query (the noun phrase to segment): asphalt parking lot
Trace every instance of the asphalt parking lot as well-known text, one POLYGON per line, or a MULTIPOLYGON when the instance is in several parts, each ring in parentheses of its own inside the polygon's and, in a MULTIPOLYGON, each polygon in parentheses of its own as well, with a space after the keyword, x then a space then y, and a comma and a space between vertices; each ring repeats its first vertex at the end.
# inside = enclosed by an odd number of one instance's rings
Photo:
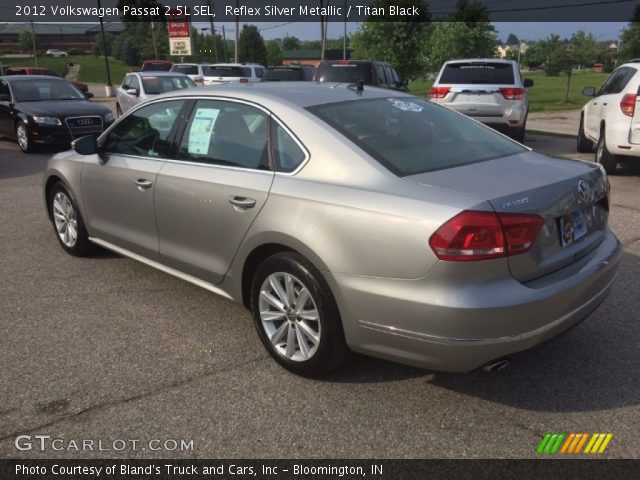
MULTIPOLYGON (((324 380, 301 379, 276 366, 260 345, 247 312, 239 306, 189 284, 125 258, 104 252, 86 260, 67 256, 59 246, 44 209, 41 191, 42 168, 48 153, 22 155, 14 143, 0 139, 0 238, 2 245, 0 271, 0 458, 144 458, 159 457, 248 458, 259 457, 292 458, 419 458, 536 457, 535 449, 546 432, 613 432, 613 439, 602 457, 640 458, 640 374, 640 168, 626 168, 613 178, 611 225, 626 250, 612 293, 587 321, 563 336, 513 359, 510 367, 497 373, 439 374, 358 356, 347 367, 324 380), (193 440, 193 451, 110 450, 77 452, 72 449, 18 451, 13 444, 17 435, 43 435, 81 442, 86 439, 102 440, 109 448, 115 439, 193 440)), ((534 149, 561 156, 573 156, 574 140, 530 134, 528 142, 534 149)))

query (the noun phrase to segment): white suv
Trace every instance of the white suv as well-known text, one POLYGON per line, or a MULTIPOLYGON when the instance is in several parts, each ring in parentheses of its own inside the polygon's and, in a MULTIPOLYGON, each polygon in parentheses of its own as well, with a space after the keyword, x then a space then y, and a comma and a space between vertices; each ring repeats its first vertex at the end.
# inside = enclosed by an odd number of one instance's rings
POLYGON ((264 73, 265 68, 261 65, 252 63, 226 63, 211 65, 203 69, 204 85, 215 85, 227 83, 248 83, 259 82, 264 73))
POLYGON ((582 109, 577 141, 577 150, 584 153, 591 152, 596 144, 596 162, 602 165, 608 174, 614 173, 619 160, 630 157, 640 157, 640 112, 636 105, 640 83, 640 76, 638 72, 640 68, 640 59, 638 63, 634 62, 623 64, 612 73, 597 93, 595 87, 587 87, 583 88, 583 94, 594 98, 587 103, 582 109))
POLYGON ((185 74, 195 82, 197 86, 204 86, 204 81, 203 70, 212 64, 190 63, 177 63, 172 66, 170 70, 171 72, 175 72, 185 74))

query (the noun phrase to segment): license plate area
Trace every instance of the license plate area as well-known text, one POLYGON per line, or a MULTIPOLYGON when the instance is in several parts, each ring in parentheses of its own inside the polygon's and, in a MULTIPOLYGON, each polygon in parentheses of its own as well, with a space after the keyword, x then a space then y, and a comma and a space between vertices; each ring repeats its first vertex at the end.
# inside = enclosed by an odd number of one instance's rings
POLYGON ((583 209, 579 209, 559 218, 560 241, 562 247, 568 246, 578 241, 586 236, 592 228, 593 224, 593 208, 585 208, 583 209))

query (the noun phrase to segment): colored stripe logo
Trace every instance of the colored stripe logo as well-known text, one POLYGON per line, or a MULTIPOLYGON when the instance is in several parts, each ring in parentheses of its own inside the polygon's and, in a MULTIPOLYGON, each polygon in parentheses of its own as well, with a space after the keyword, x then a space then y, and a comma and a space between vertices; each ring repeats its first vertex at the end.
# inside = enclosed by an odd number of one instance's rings
POLYGON ((536 452, 539 454, 577 454, 581 453, 594 454, 602 454, 607 447, 613 436, 613 433, 547 433, 538 445, 536 452))

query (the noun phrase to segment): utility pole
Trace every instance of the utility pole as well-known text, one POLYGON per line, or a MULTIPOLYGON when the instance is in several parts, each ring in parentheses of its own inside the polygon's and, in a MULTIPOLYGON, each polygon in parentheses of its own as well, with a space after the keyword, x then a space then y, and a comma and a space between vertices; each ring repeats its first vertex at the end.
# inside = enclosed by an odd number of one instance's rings
MULTIPOLYGON (((112 85, 108 56, 107 46, 104 28, 103 19, 101 16, 99 19, 103 46, 103 50, 105 62, 107 81, 107 88, 110 92, 110 88, 112 85)), ((97 0, 98 9, 101 9, 101 0, 97 0)))
POLYGON ((158 54, 156 41, 155 28, 155 24, 152 20, 151 24, 152 40, 153 42, 155 59, 158 60, 158 54))
POLYGON ((223 24, 222 28, 223 40, 223 47, 224 59, 224 63, 228 62, 227 43, 226 38, 225 27, 223 24))
MULTIPOLYGON (((209 15, 210 30, 212 38, 213 43, 214 55, 214 59, 215 63, 218 63, 218 52, 216 38, 215 28, 213 20, 213 16, 209 15)), ((211 0, 207 0, 208 10, 210 13, 212 10, 211 0)))
POLYGON ((32 42, 33 53, 34 59, 35 67, 38 67, 37 59, 36 40, 35 27, 33 21, 31 20, 32 42))
MULTIPOLYGON (((325 55, 326 40, 325 33, 326 35, 325 24, 325 16, 321 14, 320 18, 321 36, 321 61, 324 61, 325 55)), ((324 5, 324 0, 320 0, 320 8, 321 12, 324 5)))
POLYGON ((347 0, 344 0, 344 21, 343 42, 343 60, 346 60, 346 46, 347 26, 347 0))
MULTIPOLYGON (((235 63, 239 63, 239 15, 236 15, 235 41, 235 52, 234 61, 235 63)), ((238 12, 239 10, 239 0, 236 0, 236 6, 238 12)))

